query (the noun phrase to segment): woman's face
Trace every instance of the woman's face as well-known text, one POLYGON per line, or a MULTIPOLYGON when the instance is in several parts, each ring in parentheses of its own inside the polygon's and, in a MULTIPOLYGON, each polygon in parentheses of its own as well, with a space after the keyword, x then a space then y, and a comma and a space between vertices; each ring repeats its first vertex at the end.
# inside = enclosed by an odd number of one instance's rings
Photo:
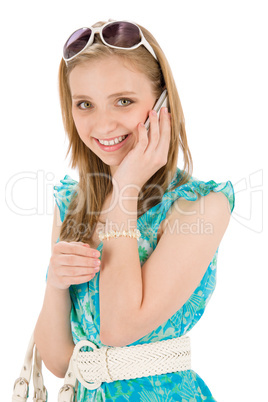
POLYGON ((155 103, 156 99, 151 83, 143 73, 125 64, 120 57, 112 56, 78 65, 70 72, 69 81, 72 99, 72 114, 80 138, 103 162, 111 167, 112 175, 125 156, 136 145, 138 138, 138 123, 144 123, 155 103))

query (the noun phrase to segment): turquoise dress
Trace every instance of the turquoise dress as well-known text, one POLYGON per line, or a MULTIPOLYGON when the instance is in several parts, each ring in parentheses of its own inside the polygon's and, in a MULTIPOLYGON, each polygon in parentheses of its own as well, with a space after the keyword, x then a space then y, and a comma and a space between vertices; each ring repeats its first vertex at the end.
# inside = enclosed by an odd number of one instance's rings
MULTIPOLYGON (((215 401, 208 387, 198 374, 192 370, 184 371, 129 380, 117 381, 110 383, 103 383, 97 390, 87 390, 80 383, 78 389, 78 402, 100 401, 161 402, 169 402, 173 401, 188 402, 215 401)), ((163 197, 162 201, 150 209, 139 218, 137 224, 141 234, 138 245, 141 267, 146 261, 157 245, 157 231, 160 224, 165 217, 173 202, 180 197, 190 200, 196 200, 198 195, 205 196, 211 192, 222 192, 229 200, 231 213, 234 207, 234 191, 231 182, 216 183, 212 180, 204 182, 191 177, 189 182, 170 191, 171 187, 180 180, 180 169, 178 169, 163 197)), ((198 286, 182 307, 171 317, 156 329, 132 344, 133 345, 159 341, 182 336, 189 332, 202 316, 215 288, 216 282, 216 272, 218 249, 215 254, 198 286)), ((91 281, 80 285, 74 285, 69 288, 72 302, 72 308, 70 318, 73 337, 75 343, 81 340, 90 340, 99 347, 103 346, 100 340, 99 272, 91 281)), ((59 186, 54 186, 54 196, 60 211, 60 216, 63 221, 72 197, 76 195, 76 189, 77 181, 66 175, 59 186)), ((102 253, 102 241, 98 246, 98 250, 102 253)))

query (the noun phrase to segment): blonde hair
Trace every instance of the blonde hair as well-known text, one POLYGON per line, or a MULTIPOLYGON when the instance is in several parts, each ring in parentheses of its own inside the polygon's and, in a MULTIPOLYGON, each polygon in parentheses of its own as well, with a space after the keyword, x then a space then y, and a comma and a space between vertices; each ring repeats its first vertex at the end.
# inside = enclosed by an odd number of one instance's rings
MULTIPOLYGON (((102 43, 97 34, 93 44, 67 63, 62 59, 59 70, 59 93, 64 127, 69 139, 69 145, 66 158, 71 151, 71 168, 78 168, 79 174, 79 181, 76 194, 72 199, 61 227, 60 240, 90 242, 106 197, 112 191, 112 179, 110 169, 105 163, 86 146, 79 136, 72 117, 72 102, 68 79, 71 71, 79 64, 94 60, 116 55, 145 74, 152 84, 156 97, 159 97, 164 88, 168 90, 171 119, 171 138, 167 163, 161 168, 145 183, 140 192, 138 203, 138 217, 161 201, 161 199, 177 169, 178 153, 181 148, 183 155, 184 164, 180 180, 174 188, 187 182, 192 174, 192 159, 187 141, 184 116, 180 100, 170 67, 163 52, 154 37, 144 28, 140 26, 145 37, 152 47, 157 57, 158 61, 142 46, 132 50, 110 48, 102 43), (77 230, 82 227, 86 230, 77 230), (69 225, 71 219, 73 225, 69 225)), ((101 26, 105 22, 99 22, 93 26, 101 26)))

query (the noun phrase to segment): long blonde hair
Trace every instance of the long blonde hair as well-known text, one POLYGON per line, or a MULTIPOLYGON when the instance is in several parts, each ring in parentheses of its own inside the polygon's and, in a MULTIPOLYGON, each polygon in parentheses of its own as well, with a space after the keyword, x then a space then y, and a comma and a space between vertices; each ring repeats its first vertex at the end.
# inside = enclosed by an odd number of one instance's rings
MULTIPOLYGON (((144 185, 139 194, 138 207, 138 217, 161 201, 161 199, 177 169, 178 153, 181 148, 184 162, 180 181, 175 187, 187 183, 192 173, 192 159, 187 141, 184 116, 180 100, 170 67, 163 52, 154 37, 144 28, 140 26, 145 37, 152 47, 157 57, 159 62, 142 46, 134 50, 127 50, 111 48, 103 44, 98 36, 95 36, 93 44, 67 63, 62 59, 59 70, 59 93, 64 127, 69 139, 69 145, 66 156, 71 152, 71 168, 78 168, 79 174, 79 181, 76 192, 72 199, 61 227, 60 240, 90 242, 106 197, 112 191, 112 180, 110 168, 86 146, 79 136, 72 117, 72 103, 69 85, 69 75, 75 66, 82 63, 115 55, 123 59, 145 74, 152 84, 156 97, 159 97, 164 88, 168 90, 171 119, 171 138, 167 164, 158 170, 144 185), (83 226, 84 230, 77 230, 83 226)), ((101 26, 105 22, 99 22, 93 26, 101 26)))

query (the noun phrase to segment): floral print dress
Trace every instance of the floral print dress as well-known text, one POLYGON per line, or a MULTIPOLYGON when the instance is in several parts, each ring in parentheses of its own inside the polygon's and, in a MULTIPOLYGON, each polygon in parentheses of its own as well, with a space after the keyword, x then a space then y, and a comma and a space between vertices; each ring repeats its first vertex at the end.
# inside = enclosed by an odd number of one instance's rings
MULTIPOLYGON (((78 384, 77 402, 103 401, 158 402, 168 402, 173 401, 188 402, 215 401, 208 387, 198 374, 192 370, 188 370, 169 374, 158 375, 135 379, 104 383, 95 390, 89 390, 78 384)), ((229 199, 231 213, 234 207, 234 191, 231 182, 216 183, 212 180, 204 182, 191 177, 190 181, 170 191, 171 187, 180 180, 180 171, 178 167, 176 173, 163 196, 162 201, 150 209, 138 219, 137 226, 141 233, 138 244, 141 267, 157 246, 157 231, 161 221, 165 218, 170 207, 180 196, 188 200, 196 200, 199 195, 205 196, 211 192, 221 192, 229 199)), ((218 249, 215 254, 198 286, 182 307, 171 317, 156 329, 131 345, 160 341, 182 336, 189 332, 202 316, 215 288, 216 282, 216 273, 218 249)), ((70 318, 73 337, 75 343, 81 340, 91 340, 98 348, 103 346, 100 340, 99 279, 99 273, 90 281, 80 285, 74 285, 70 287, 70 294, 72 302, 72 308, 70 318)), ((59 186, 54 186, 54 196, 60 211, 61 222, 63 221, 72 197, 76 194, 77 181, 66 175, 59 186)), ((102 254, 102 241, 97 248, 102 254)))

